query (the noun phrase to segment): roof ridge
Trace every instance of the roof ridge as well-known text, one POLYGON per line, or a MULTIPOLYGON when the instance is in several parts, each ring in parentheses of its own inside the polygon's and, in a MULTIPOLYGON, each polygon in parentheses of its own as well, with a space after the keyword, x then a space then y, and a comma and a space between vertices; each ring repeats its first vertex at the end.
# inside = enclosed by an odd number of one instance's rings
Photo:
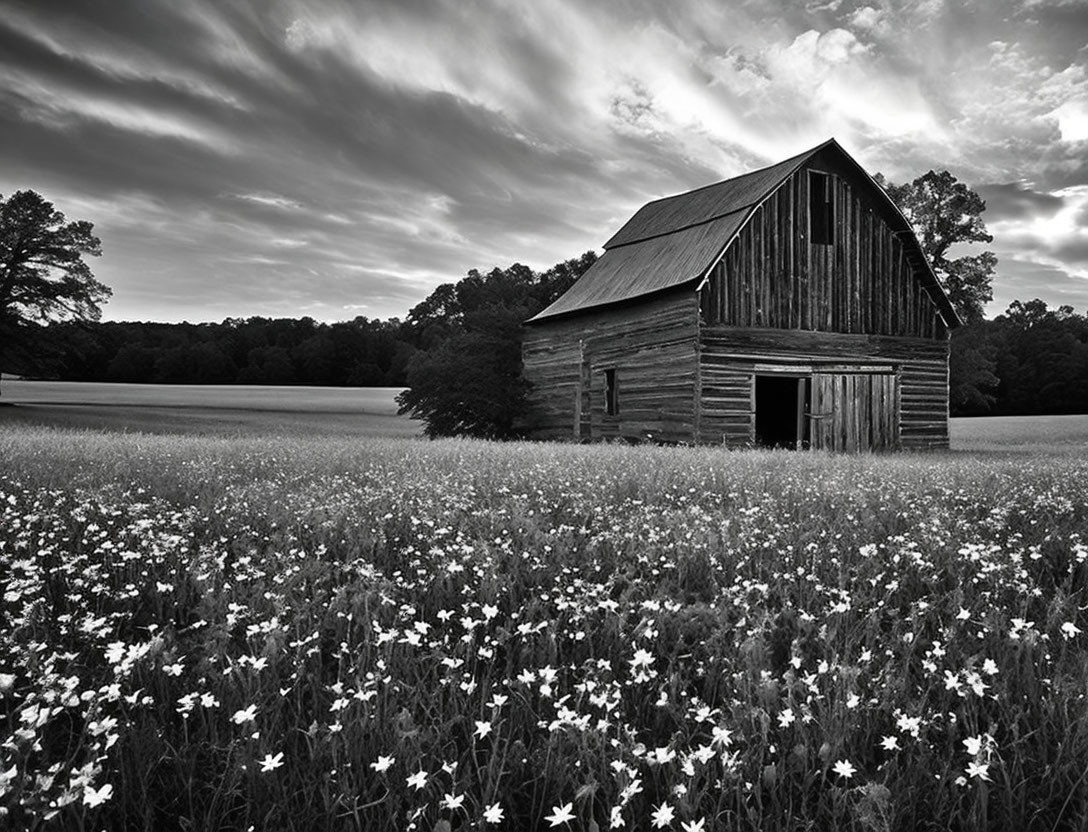
POLYGON ((798 168, 829 145, 838 143, 832 138, 823 143, 779 162, 736 176, 646 203, 603 245, 606 250, 679 232, 755 206, 798 168))
POLYGON ((784 165, 790 162, 815 153, 832 143, 837 143, 833 137, 816 146, 793 156, 757 169, 744 172, 737 175, 688 190, 651 200, 643 204, 639 210, 657 203, 696 193, 703 190, 729 183, 735 180, 757 175, 779 166, 784 165))
POLYGON ((717 214, 706 219, 694 222, 665 231, 634 239, 607 247, 606 250, 613 250, 670 235, 703 225, 707 224, 739 212, 748 210, 759 203, 758 199, 737 208, 717 214))

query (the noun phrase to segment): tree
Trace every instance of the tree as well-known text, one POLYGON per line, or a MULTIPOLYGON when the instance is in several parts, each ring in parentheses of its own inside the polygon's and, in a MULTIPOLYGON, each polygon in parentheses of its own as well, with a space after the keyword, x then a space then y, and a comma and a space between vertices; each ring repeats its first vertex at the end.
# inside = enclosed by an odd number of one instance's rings
POLYGON ((1000 379, 998 412, 1013 414, 1048 413, 1088 413, 1088 317, 1076 314, 1071 307, 1065 305, 1051 311, 1043 300, 1036 299, 1028 302, 1014 301, 1003 316, 999 316, 993 323, 996 334, 998 375, 1000 379))
POLYGON ((94 235, 92 223, 85 221, 68 222, 63 214, 35 191, 16 191, 6 201, 0 195, 0 368, 4 365, 3 345, 19 345, 23 333, 34 323, 54 319, 97 320, 101 314, 99 306, 111 295, 111 289, 96 281, 83 255, 101 255, 101 241, 94 235))
POLYGON ((249 352, 247 365, 239 370, 236 381, 240 384, 253 385, 288 385, 296 382, 295 370, 288 351, 284 347, 276 346, 254 348, 249 352))
POLYGON ((910 222, 935 273, 960 318, 967 326, 954 334, 951 346, 950 371, 950 405, 954 414, 965 412, 985 412, 995 401, 992 391, 997 387, 993 354, 972 329, 983 322, 983 308, 992 298, 992 277, 998 258, 990 251, 950 259, 949 255, 957 245, 993 241, 981 216, 986 206, 980 196, 947 171, 931 171, 901 186, 888 183, 878 174, 876 178, 910 222))
POLYGON ((986 207, 981 197, 946 171, 938 173, 932 170, 909 183, 898 185, 891 184, 878 175, 877 179, 910 222, 936 274, 957 312, 965 323, 972 323, 983 319, 983 306, 992 299, 991 281, 998 258, 990 251, 948 259, 951 248, 958 244, 993 241, 981 217, 986 207))
POLYGON ((997 401, 996 392, 1001 381, 996 374, 996 351, 987 338, 983 321, 957 331, 950 354, 949 367, 950 389, 949 411, 954 415, 983 414, 990 412, 997 401))
POLYGON ((440 342, 429 350, 418 352, 409 363, 407 375, 408 388, 398 395, 399 411, 424 421, 424 433, 431 438, 446 436, 467 436, 486 439, 510 438, 516 435, 518 421, 522 415, 528 386, 522 377, 519 333, 523 310, 497 306, 473 312, 473 329, 459 333, 440 342))
POLYGON ((407 389, 398 395, 399 412, 423 420, 428 437, 463 435, 494 439, 515 437, 521 427, 529 385, 521 375, 521 323, 551 303, 596 261, 596 253, 588 252, 580 258, 563 262, 540 274, 518 263, 504 270, 496 268, 485 275, 473 268, 458 284, 444 284, 409 312, 401 334, 417 350, 407 364, 407 389))
POLYGON ((113 382, 138 383, 145 382, 153 377, 156 363, 156 358, 153 352, 142 344, 124 344, 118 350, 108 364, 106 370, 106 378, 113 382))

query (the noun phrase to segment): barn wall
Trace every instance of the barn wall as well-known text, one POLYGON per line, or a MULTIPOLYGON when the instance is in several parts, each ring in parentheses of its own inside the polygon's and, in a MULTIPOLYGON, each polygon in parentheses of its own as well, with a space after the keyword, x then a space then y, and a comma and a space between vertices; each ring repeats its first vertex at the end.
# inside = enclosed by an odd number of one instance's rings
POLYGON ((879 213, 884 209, 858 197, 871 189, 871 183, 858 181, 854 173, 838 168, 834 158, 818 157, 788 180, 757 209, 712 272, 701 293, 701 313, 707 324, 923 337, 943 339, 947 332, 936 307, 917 278, 900 241, 879 213), (810 243, 809 170, 832 172, 835 236, 832 246, 810 243))
POLYGON ((898 375, 900 436, 903 449, 924 449, 948 448, 948 340, 898 336, 849 334, 718 326, 703 326, 699 336, 702 403, 699 442, 737 446, 751 443, 754 438, 754 414, 752 410, 752 390, 755 368, 762 364, 792 364, 798 367, 892 365, 898 375))
POLYGON ((527 430, 532 438, 583 439, 631 438, 670 442, 692 442, 695 436, 697 371, 696 336, 698 325, 697 296, 687 291, 623 308, 582 314, 526 327, 523 345, 524 376, 533 386, 529 397, 530 417, 527 430), (605 372, 608 368, 616 370, 619 410, 617 416, 606 413, 605 372), (577 412, 581 412, 579 437, 574 433, 577 412))

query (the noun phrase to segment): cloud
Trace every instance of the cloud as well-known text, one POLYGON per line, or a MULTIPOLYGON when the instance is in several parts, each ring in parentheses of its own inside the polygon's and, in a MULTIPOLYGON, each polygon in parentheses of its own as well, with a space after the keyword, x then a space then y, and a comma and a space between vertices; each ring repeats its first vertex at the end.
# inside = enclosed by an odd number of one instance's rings
POLYGON ((1088 39, 1074 9, 999 0, 988 4, 731 2, 627 0, 622 6, 558 0, 529 4, 460 0, 233 4, 155 0, 98 0, 48 6, 15 0, 0 18, 0 127, 11 162, 0 171, 0 190, 34 186, 72 215, 93 219, 105 242, 95 273, 116 291, 107 316, 293 314, 302 307, 332 317, 362 305, 376 315, 401 315, 438 285, 476 269, 520 261, 541 269, 600 244, 642 203, 783 159, 835 135, 868 168, 903 182, 931 168, 949 168, 963 181, 997 183, 981 187, 1002 259, 1080 275, 1088 165, 1083 124, 1088 39))
POLYGON ((1011 220, 1021 220, 1038 217, 1051 217, 1065 205, 1066 199, 1061 195, 1036 191, 1024 182, 1010 182, 1012 183, 979 185, 973 189, 986 201, 986 211, 984 219, 988 222, 1011 220))
POLYGON ((298 201, 278 194, 270 193, 250 193, 246 194, 230 194, 235 199, 241 200, 263 206, 288 211, 298 211, 303 209, 303 205, 298 201))
POLYGON ((785 48, 772 52, 769 62, 774 75, 781 79, 788 79, 800 84, 817 84, 824 79, 838 66, 849 62, 868 52, 868 48, 861 44, 852 32, 839 28, 835 28, 825 32, 810 30, 799 35, 785 48))
POLYGON ((1065 101, 1049 114, 1057 120, 1062 142, 1081 142, 1088 139, 1088 94, 1077 99, 1065 101))
POLYGON ((1088 185, 1065 188, 1050 194, 1037 193, 1018 182, 1007 185, 979 188, 990 199, 996 197, 998 211, 996 219, 987 223, 994 240, 991 246, 999 258, 998 277, 994 282, 995 305, 1002 304, 1001 309, 1014 299, 1028 300, 1038 296, 1053 305, 1067 304, 1079 309, 1088 308, 1088 218, 1088 185))
POLYGON ((50 128, 78 132, 81 123, 88 120, 100 122, 110 127, 148 137, 173 139, 202 145, 217 152, 231 154, 238 152, 238 148, 219 131, 188 119, 180 114, 103 98, 88 96, 77 96, 13 76, 9 81, 9 89, 23 118, 50 128))
MULTIPOLYGON (((152 69, 142 76, 132 63, 121 64, 121 59, 74 55, 41 32, 27 33, 18 28, 6 29, 0 22, 0 48, 9 56, 0 90, 0 95, 21 119, 39 123, 49 128, 77 132, 85 121, 97 122, 144 136, 169 138, 203 145, 219 152, 230 153, 235 150, 227 134, 217 123, 224 109, 233 107, 226 97, 210 94, 208 86, 192 81, 156 78, 152 69)), ((17 13, 12 20, 20 22, 17 13)))
POLYGON ((848 18, 850 25, 856 29, 873 35, 884 36, 890 33, 891 27, 884 12, 869 6, 864 6, 855 10, 848 18))
POLYGON ((1037 298, 1044 299, 1052 309, 1062 305, 1069 305, 1082 314, 1088 312, 1088 281, 1074 276, 1059 266, 1011 256, 1003 256, 999 262, 997 275, 993 284, 993 300, 987 307, 987 315, 992 317, 1003 313, 1014 300, 1027 301, 1037 298))
MULTIPOLYGON (((142 27, 138 41, 120 41, 116 27, 130 19, 125 15, 109 21, 110 8, 102 9, 98 25, 63 14, 52 14, 53 30, 44 26, 32 16, 21 12, 17 6, 7 10, 0 27, 8 30, 5 47, 20 54, 20 63, 48 71, 53 78, 73 83, 84 81, 89 74, 127 84, 147 85, 159 90, 171 89, 182 95, 195 97, 241 109, 243 104, 221 85, 187 66, 171 63, 166 45, 172 40, 175 45, 189 42, 196 34, 185 18, 163 8, 142 27), (161 42, 149 49, 156 37, 156 23, 160 26, 161 42)), ((111 9, 115 11, 121 7, 115 3, 111 9)))

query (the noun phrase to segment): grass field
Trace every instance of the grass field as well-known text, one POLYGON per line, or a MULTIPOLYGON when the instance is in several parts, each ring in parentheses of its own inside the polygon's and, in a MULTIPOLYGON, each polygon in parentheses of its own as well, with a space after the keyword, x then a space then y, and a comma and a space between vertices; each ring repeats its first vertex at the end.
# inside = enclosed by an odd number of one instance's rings
POLYGON ((11 828, 145 829, 678 829, 1078 829, 1088 816, 1088 469, 1077 420, 1025 425, 1020 440, 973 420, 957 439, 978 444, 950 454, 858 456, 672 448, 434 442, 290 432, 194 435, 61 430, 8 423, 0 412, 0 731, 0 808, 11 828))
POLYGON ((86 428, 95 430, 230 436, 250 434, 404 437, 420 435, 419 424, 396 414, 395 396, 399 388, 356 388, 160 385, 110 384, 4 380, 0 385, 0 403, 14 405, 0 408, 0 424, 45 425, 66 428, 86 428))
MULTIPOLYGON (((107 384, 5 380, 0 385, 0 403, 16 406, 0 408, 0 425, 50 426, 63 428, 212 436, 272 435, 346 437, 405 437, 421 435, 419 423, 397 414, 394 398, 399 388, 340 388, 107 384)), ((951 448, 956 451, 1049 454, 1088 453, 1088 415, 951 419, 951 448)))
POLYGON ((950 440, 953 450, 968 451, 1023 453, 1053 455, 1088 455, 1088 415, 1059 415, 1050 416, 960 418, 951 420, 950 440))

